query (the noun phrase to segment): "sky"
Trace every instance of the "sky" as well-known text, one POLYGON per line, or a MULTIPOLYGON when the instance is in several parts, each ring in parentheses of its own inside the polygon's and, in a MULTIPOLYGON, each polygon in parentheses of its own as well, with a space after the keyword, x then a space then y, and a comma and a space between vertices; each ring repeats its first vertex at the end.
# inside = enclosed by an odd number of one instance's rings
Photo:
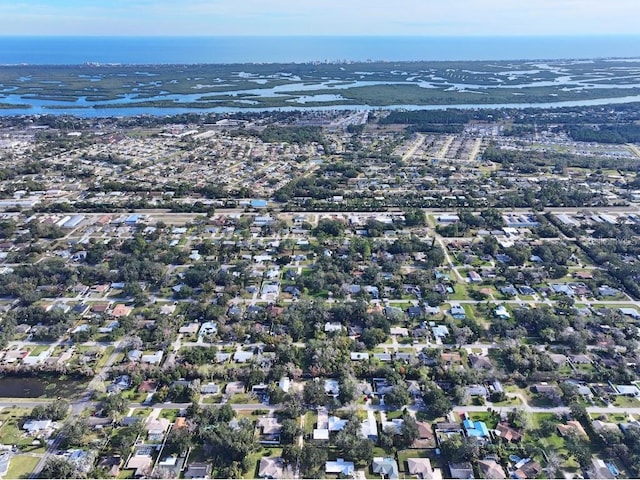
POLYGON ((471 36, 640 35, 640 0, 335 0, 0 0, 0 17, 2 21, 2 35, 103 35, 126 36, 168 35, 185 36, 247 35, 400 35, 423 36, 471 36))

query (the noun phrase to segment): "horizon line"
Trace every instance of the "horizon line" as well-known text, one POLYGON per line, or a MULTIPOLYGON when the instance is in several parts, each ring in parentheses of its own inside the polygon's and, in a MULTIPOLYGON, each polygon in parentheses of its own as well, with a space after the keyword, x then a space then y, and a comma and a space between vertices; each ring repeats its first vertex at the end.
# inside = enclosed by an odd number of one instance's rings
POLYGON ((607 33, 577 34, 493 34, 489 35, 483 34, 432 34, 428 35, 412 34, 402 34, 397 34, 272 34, 226 34, 222 35, 208 34, 126 34, 0 34, 0 38, 49 38, 53 37, 62 38, 267 38, 285 38, 296 37, 319 38, 423 38, 575 38, 640 37, 640 33, 607 33))

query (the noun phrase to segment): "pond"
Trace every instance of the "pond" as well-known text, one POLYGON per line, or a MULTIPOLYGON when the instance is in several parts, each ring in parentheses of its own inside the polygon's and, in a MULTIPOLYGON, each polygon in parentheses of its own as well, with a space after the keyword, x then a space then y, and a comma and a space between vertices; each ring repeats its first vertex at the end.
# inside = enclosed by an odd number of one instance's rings
POLYGON ((52 398, 61 397, 69 400, 73 395, 81 393, 86 386, 86 382, 67 378, 60 378, 46 377, 47 378, 29 377, 5 376, 0 379, 0 398, 34 398, 45 397, 52 398))

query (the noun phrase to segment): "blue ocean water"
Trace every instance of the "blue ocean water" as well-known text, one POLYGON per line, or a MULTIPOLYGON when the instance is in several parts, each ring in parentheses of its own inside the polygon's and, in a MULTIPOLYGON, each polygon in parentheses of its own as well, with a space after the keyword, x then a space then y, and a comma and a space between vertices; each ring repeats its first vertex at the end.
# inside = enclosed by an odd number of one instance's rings
POLYGON ((640 35, 633 36, 573 37, 319 37, 93 37, 19 37, 0 36, 0 64, 79 64, 87 62, 137 64, 243 63, 274 63, 287 62, 387 60, 391 61, 446 60, 486 60, 559 59, 617 57, 640 57, 640 35))

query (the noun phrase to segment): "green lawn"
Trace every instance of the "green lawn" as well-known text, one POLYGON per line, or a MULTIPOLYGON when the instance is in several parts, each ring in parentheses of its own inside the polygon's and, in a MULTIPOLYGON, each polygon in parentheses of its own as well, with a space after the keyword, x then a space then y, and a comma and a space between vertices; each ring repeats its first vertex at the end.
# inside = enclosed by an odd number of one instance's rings
POLYGON ((37 356, 43 352, 48 350, 50 346, 46 345, 36 345, 34 349, 30 352, 30 356, 37 356))
POLYGON ((236 393, 238 394, 234 394, 229 400, 228 403, 233 404, 245 404, 256 403, 256 399, 252 396, 250 394, 244 393, 236 393))
POLYGON ((163 409, 159 416, 161 418, 165 418, 169 420, 170 422, 174 423, 179 414, 180 410, 178 409, 163 409))
POLYGON ((531 421, 531 425, 532 429, 539 429, 543 422, 548 420, 551 421, 558 422, 556 415, 552 413, 533 413, 530 415, 531 421))
POLYGON ((17 455, 12 457, 8 471, 5 478, 14 479, 28 478, 38 463, 40 459, 29 455, 17 455))
POLYGON ((314 425, 317 424, 318 417, 317 412, 313 411, 309 411, 311 412, 306 412, 305 417, 305 425, 304 429, 306 434, 310 434, 313 433, 314 425))
POLYGON ((636 399, 624 396, 625 395, 617 395, 613 403, 616 407, 631 408, 640 407, 640 402, 636 399))
POLYGON ((99 369, 103 367, 113 352, 114 350, 114 346, 110 346, 105 349, 105 350, 102 354, 102 355, 96 364, 96 368, 99 369))
POLYGON ((28 436, 19 428, 24 421, 25 416, 30 413, 30 409, 20 408, 5 409, 0 416, 2 423, 0 430, 0 443, 7 445, 17 445, 21 450, 33 453, 44 453, 45 449, 42 445, 32 445, 35 438, 28 436))
POLYGON ((456 283, 454 286, 454 293, 449 296, 450 300, 465 300, 469 299, 469 298, 466 285, 462 283, 456 283))
POLYGON ((117 478, 124 479, 130 478, 134 478, 135 470, 131 469, 122 469, 119 474, 117 478))
POLYGON ((132 415, 130 416, 139 416, 145 418, 149 416, 152 413, 153 409, 151 408, 136 408, 135 410, 134 408, 132 415))

